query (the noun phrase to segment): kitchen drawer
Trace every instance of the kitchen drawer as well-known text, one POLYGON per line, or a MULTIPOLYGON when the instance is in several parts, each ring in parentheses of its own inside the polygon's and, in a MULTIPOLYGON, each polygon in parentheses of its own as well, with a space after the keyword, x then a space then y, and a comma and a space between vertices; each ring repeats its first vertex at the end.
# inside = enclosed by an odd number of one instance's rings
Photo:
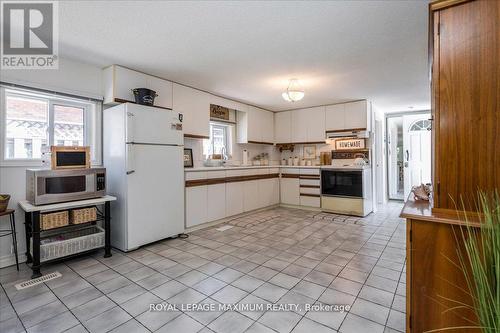
POLYGON ((224 178, 226 177, 226 171, 224 170, 217 170, 215 171, 207 171, 207 179, 224 178))
POLYGON ((315 207, 319 208, 321 205, 321 201, 320 197, 302 196, 301 194, 300 199, 300 205, 303 206, 311 207, 315 207))
POLYGON ((207 179, 207 172, 186 172, 185 175, 185 180, 194 180, 207 179))
POLYGON ((320 193, 320 188, 317 188, 303 187, 301 185, 300 190, 300 194, 315 194, 319 195, 320 193))
POLYGON ((236 177, 245 175, 245 171, 247 170, 236 169, 238 170, 226 170, 226 177, 236 177))
POLYGON ((300 174, 303 175, 320 175, 320 170, 319 168, 315 169, 305 169, 301 168, 300 170, 300 174))
POLYGON ((241 175, 248 176, 249 176, 257 174, 256 170, 258 169, 246 169, 241 171, 244 173, 241 175))
POLYGON ((270 169, 268 168, 263 168, 259 169, 256 169, 257 173, 255 173, 261 175, 268 174, 270 173, 270 169))
POLYGON ((320 179, 302 179, 304 178, 300 179, 300 185, 317 186, 319 187, 320 185, 320 179))
POLYGON ((300 174, 300 169, 296 168, 280 168, 280 173, 293 174, 298 174, 296 175, 300 174))

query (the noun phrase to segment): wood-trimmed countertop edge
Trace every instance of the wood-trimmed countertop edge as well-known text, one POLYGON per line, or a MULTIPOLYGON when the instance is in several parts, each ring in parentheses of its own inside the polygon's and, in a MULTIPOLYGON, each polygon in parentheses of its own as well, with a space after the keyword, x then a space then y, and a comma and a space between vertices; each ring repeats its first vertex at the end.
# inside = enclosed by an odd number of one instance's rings
POLYGON ((208 185, 212 185, 228 183, 248 181, 266 179, 279 178, 279 173, 273 173, 269 174, 252 175, 246 176, 238 176, 218 178, 213 178, 193 180, 185 180, 185 187, 191 187, 208 185))

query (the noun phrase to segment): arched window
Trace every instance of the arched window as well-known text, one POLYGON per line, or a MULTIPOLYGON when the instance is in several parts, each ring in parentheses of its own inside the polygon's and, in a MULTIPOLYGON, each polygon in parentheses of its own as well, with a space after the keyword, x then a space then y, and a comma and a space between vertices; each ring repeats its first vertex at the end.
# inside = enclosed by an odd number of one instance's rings
POLYGON ((431 129, 431 121, 427 119, 422 119, 424 120, 418 120, 413 123, 410 127, 410 131, 421 131, 426 130, 430 131, 431 129))

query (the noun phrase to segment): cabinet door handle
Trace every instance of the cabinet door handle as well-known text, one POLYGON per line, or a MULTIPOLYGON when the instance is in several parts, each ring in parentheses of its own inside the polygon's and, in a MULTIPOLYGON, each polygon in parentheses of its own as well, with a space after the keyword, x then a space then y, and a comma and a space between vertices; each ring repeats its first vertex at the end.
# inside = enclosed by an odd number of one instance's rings
POLYGON ((132 171, 127 171, 126 174, 129 175, 135 173, 135 170, 130 170, 132 171))

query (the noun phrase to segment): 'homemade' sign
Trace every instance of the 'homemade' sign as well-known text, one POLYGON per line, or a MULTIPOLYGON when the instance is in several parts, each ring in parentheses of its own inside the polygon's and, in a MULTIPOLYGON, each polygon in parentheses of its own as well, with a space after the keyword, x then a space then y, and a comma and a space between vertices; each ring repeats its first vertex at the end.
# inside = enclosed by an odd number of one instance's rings
POLYGON ((365 139, 361 138, 362 139, 344 139, 336 140, 335 142, 335 146, 336 150, 345 150, 360 149, 364 149, 365 147, 365 139))
POLYGON ((213 104, 210 104, 210 117, 213 118, 227 120, 229 120, 229 108, 213 104))

